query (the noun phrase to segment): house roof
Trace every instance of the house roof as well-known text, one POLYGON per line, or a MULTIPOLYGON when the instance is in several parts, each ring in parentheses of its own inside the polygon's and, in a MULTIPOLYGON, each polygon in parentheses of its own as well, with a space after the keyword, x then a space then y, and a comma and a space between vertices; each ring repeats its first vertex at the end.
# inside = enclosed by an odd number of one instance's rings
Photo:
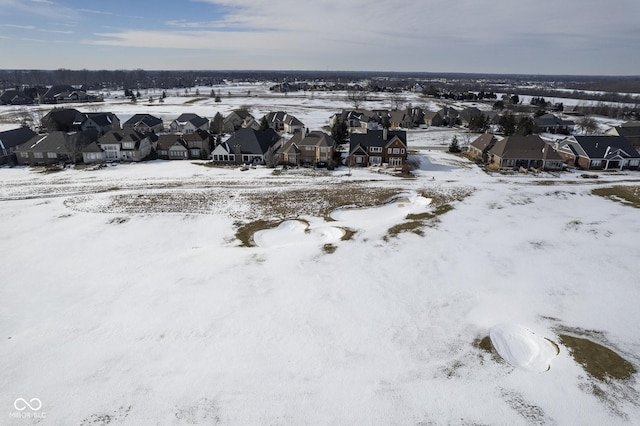
POLYGON ((109 131, 109 132, 97 139, 100 145, 109 144, 120 144, 124 142, 135 142, 135 149, 139 149, 140 143, 146 136, 140 132, 135 130, 119 129, 109 131))
POLYGON ((181 135, 177 134, 165 134, 158 136, 157 146, 157 150, 168 150, 172 146, 179 144, 186 147, 186 145, 183 141, 181 135))
POLYGON ((96 124, 101 127, 107 127, 113 125, 114 119, 119 120, 115 114, 108 112, 99 112, 97 113, 85 113, 86 118, 92 120, 96 124))
POLYGON ((506 137, 496 142, 492 148, 488 152, 501 158, 506 159, 533 159, 556 160, 562 160, 559 154, 549 145, 544 142, 538 135, 516 136, 515 135, 506 137))
POLYGON ((479 150, 484 152, 486 148, 489 149, 496 143, 497 139, 494 134, 489 133, 485 133, 480 136, 473 141, 470 145, 479 150))
POLYGON ((48 133, 42 134, 37 134, 28 141, 20 146, 16 147, 16 151, 37 152, 47 152, 68 153, 73 143, 77 143, 79 148, 85 147, 95 140, 93 138, 94 132, 73 132, 69 133, 61 131, 56 131, 48 133))
POLYGON ((365 147, 375 146, 376 147, 385 147, 394 137, 398 137, 402 143, 406 146, 406 131, 400 130, 388 130, 386 140, 384 137, 384 130, 370 130, 365 133, 353 133, 350 137, 350 153, 359 145, 365 147))
POLYGON ((81 151, 84 153, 97 152, 103 152, 103 151, 100 147, 96 141, 95 141, 91 143, 81 151))
POLYGON ((41 120, 41 124, 45 127, 51 130, 56 130, 60 129, 65 130, 72 130, 77 125, 83 122, 86 116, 75 109, 71 108, 54 108, 45 115, 41 120))
POLYGON ((234 146, 238 145, 242 154, 264 155, 271 146, 276 144, 280 140, 280 136, 272 129, 268 129, 263 131, 250 128, 241 128, 232 135, 226 142, 231 151, 228 152, 235 152, 234 146))
POLYGON ((190 122, 193 126, 197 128, 207 124, 209 120, 196 114, 192 113, 182 113, 177 119, 173 120, 181 125, 187 124, 185 123, 190 122))
POLYGON ((534 122, 537 127, 554 127, 569 126, 573 126, 575 123, 569 120, 564 120, 552 114, 544 114, 538 117, 534 117, 534 122))
POLYGON ((16 147, 27 142, 37 134, 27 127, 21 127, 21 128, 0 132, 0 149, 4 149, 8 150, 16 147))
POLYGON ((198 129, 191 133, 182 135, 183 139, 186 141, 203 141, 209 138, 210 138, 211 134, 208 131, 200 129, 198 129))
POLYGON ((608 159, 618 154, 627 158, 640 158, 640 153, 631 145, 627 139, 621 136, 574 136, 569 139, 569 144, 572 139, 584 152, 586 156, 592 159, 608 159))
POLYGON ((634 126, 632 125, 622 126, 617 126, 611 129, 610 129, 605 133, 610 134, 615 134, 619 136, 628 137, 640 137, 640 126, 634 126))
POLYGON ((143 124, 151 128, 162 124, 162 120, 160 118, 153 116, 149 114, 135 114, 128 120, 124 124, 125 126, 136 127, 141 124, 143 124))
POLYGON ((66 96, 70 93, 76 90, 76 89, 69 85, 53 85, 43 94, 43 98, 47 99, 51 99, 62 96, 66 96))
POLYGON ((331 136, 321 131, 312 131, 305 135, 300 141, 297 145, 300 146, 318 146, 331 147, 335 146, 335 142, 331 136))

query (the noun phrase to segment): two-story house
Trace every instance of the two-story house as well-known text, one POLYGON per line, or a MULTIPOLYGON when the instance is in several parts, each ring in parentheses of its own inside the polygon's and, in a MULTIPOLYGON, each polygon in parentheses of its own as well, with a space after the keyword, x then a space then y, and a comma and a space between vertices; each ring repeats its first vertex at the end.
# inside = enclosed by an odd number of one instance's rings
POLYGON ((406 131, 402 131, 398 130, 394 131, 384 129, 382 130, 370 130, 363 134, 355 133, 351 134, 350 139, 350 148, 347 160, 350 166, 378 166, 387 165, 393 167, 403 166, 406 162, 408 157, 406 131))

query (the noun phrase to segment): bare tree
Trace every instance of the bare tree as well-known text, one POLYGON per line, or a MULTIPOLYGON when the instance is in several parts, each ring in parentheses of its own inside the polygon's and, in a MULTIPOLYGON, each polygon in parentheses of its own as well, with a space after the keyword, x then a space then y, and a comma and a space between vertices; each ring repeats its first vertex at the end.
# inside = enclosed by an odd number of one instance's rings
POLYGON ((279 159, 279 154, 276 150, 275 145, 271 145, 267 150, 265 153, 264 157, 265 163, 268 168, 275 168, 279 162, 280 158, 279 159))
POLYGON ((401 92, 393 92, 390 97, 392 110, 396 111, 401 109, 404 104, 406 100, 405 99, 402 95, 401 92))
POLYGON ((360 89, 354 88, 348 88, 347 91, 347 98, 353 105, 355 110, 359 110, 362 103, 367 100, 366 92, 360 89))
POLYGON ((593 135, 597 133, 599 129, 596 120, 589 116, 585 116, 579 120, 577 124, 581 127, 582 131, 585 135, 593 135))

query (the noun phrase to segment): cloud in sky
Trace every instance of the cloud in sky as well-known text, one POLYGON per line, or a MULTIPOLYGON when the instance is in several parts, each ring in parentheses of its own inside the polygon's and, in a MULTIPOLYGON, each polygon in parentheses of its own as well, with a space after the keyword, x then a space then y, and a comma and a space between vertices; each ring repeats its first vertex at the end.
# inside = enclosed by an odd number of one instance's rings
POLYGON ((2 51, 11 58, 11 68, 35 68, 20 42, 12 43, 8 40, 25 38, 23 25, 50 31, 53 25, 76 24, 73 32, 58 31, 59 41, 79 43, 80 58, 66 65, 62 47, 53 45, 51 49, 59 49, 60 57, 56 59, 55 52, 49 52, 50 65, 39 63, 38 68, 74 67, 79 68, 211 69, 308 69, 477 72, 548 74, 639 74, 640 59, 635 53, 640 35, 640 3, 635 0, 616 0, 614 4, 591 0, 518 0, 460 0, 454 3, 437 0, 427 0, 414 4, 365 0, 318 0, 301 4, 300 0, 207 0, 166 2, 154 7, 116 0, 87 8, 86 3, 78 0, 32 1, 28 8, 16 0, 0 0, 0 31, 2 51), (24 9, 39 9, 28 17, 24 9))

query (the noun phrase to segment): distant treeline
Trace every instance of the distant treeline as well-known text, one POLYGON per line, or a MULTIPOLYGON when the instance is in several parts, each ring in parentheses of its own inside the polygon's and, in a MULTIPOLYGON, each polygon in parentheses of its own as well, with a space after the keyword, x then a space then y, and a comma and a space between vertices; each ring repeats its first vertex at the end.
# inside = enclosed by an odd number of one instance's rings
POLYGON ((82 86, 87 90, 103 90, 160 88, 165 89, 216 85, 231 81, 290 83, 303 81, 340 84, 357 83, 368 80, 378 87, 397 88, 401 90, 414 89, 417 83, 425 88, 434 87, 439 93, 469 92, 504 93, 550 97, 568 97, 580 99, 594 99, 606 102, 622 102, 637 103, 637 98, 626 94, 640 94, 640 76, 569 76, 436 73, 317 71, 148 71, 140 69, 132 70, 80 70, 58 69, 54 70, 0 70, 0 90, 27 87, 62 85, 82 86), (592 91, 605 93, 593 95, 592 91))

